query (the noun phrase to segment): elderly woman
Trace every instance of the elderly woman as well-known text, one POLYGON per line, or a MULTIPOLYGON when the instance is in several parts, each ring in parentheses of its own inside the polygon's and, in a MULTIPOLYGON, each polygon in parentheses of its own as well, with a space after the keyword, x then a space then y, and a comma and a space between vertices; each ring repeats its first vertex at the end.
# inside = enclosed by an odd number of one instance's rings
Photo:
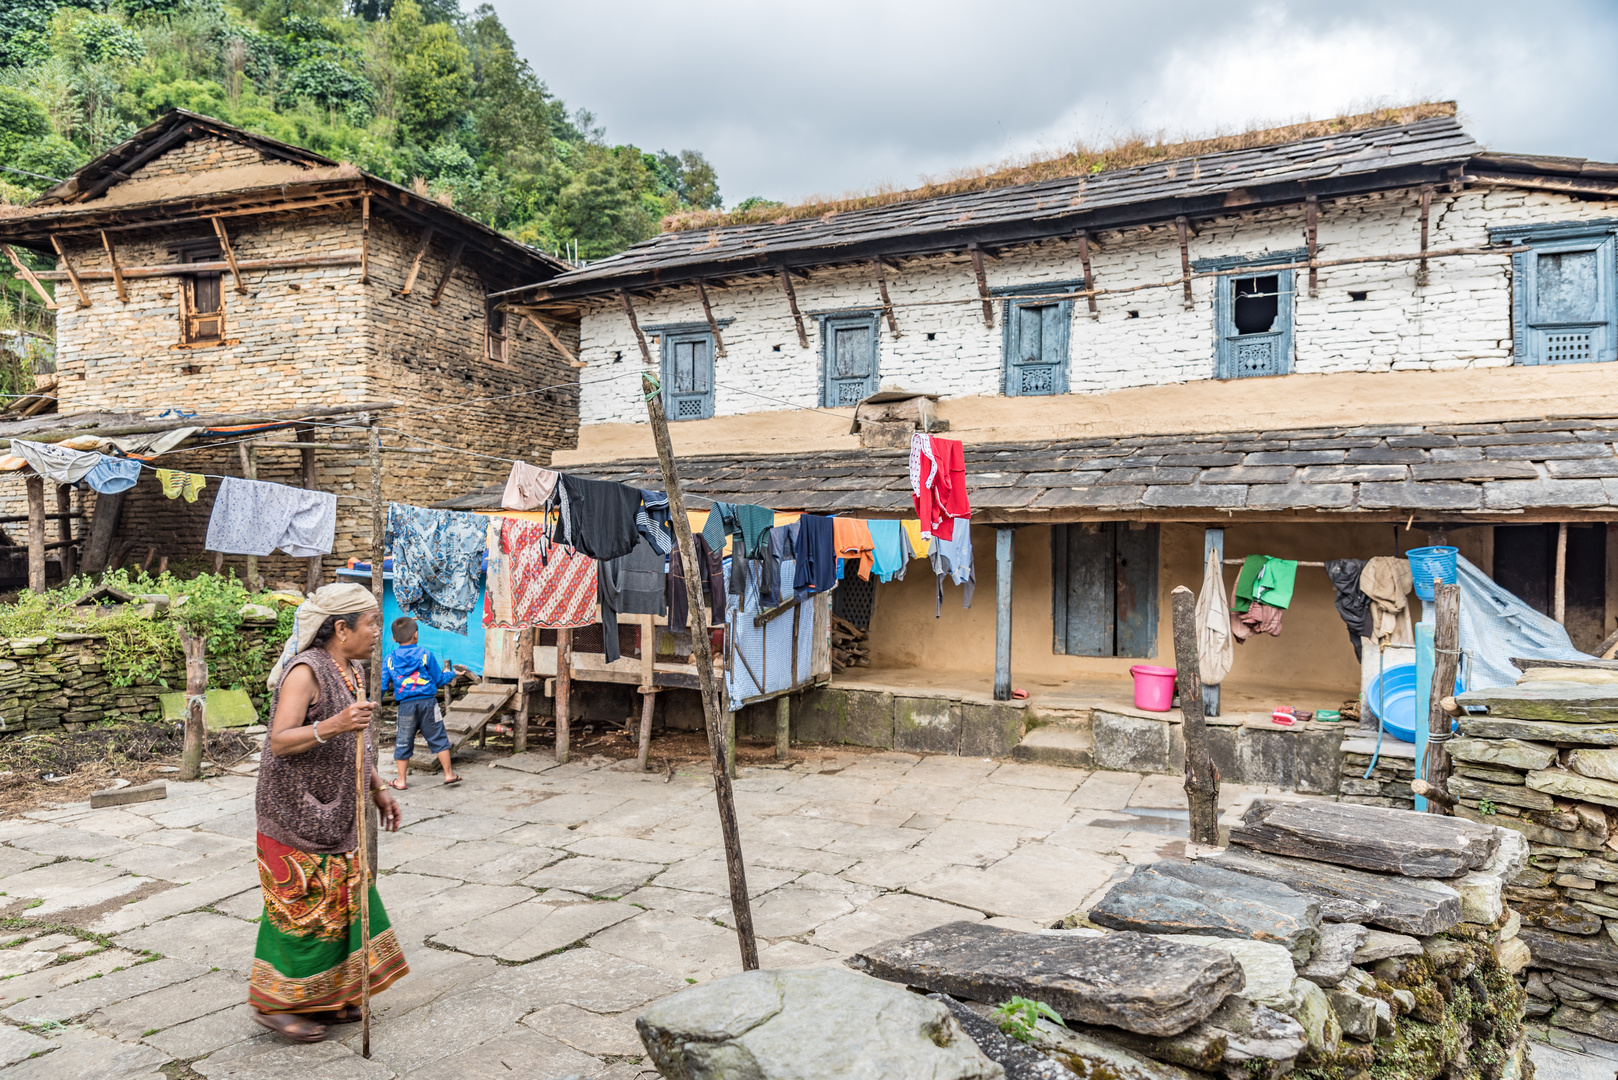
MULTIPOLYGON (((366 786, 387 830, 397 830, 400 810, 375 773, 373 745, 365 733, 375 705, 364 699, 364 673, 356 662, 370 657, 380 635, 380 614, 375 597, 360 585, 340 584, 320 588, 298 609, 295 634, 272 673, 271 729, 260 765, 256 797, 258 862, 264 903, 248 995, 258 1023, 291 1039, 307 1043, 323 1040, 327 1025, 360 1019, 361 977, 359 891, 362 886, 357 853, 358 792, 355 739, 365 738, 366 786)), ((377 993, 409 971, 375 889, 368 880, 371 990, 377 993)))

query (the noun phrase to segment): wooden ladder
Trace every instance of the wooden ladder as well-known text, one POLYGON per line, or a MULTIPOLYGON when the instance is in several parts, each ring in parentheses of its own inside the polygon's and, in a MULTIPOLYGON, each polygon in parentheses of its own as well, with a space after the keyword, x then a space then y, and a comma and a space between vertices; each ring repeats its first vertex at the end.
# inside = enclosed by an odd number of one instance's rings
POLYGON ((490 721, 501 711, 516 693, 518 687, 516 683, 483 682, 475 686, 462 698, 453 702, 444 717, 445 728, 451 743, 451 752, 457 751, 471 739, 477 736, 490 721))

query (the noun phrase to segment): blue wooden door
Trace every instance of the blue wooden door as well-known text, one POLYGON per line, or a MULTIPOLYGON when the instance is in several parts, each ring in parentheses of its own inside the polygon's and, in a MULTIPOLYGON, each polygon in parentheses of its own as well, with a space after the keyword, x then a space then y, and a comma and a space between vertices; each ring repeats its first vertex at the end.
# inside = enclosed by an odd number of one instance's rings
POLYGON ((1050 395, 1066 392, 1066 373, 1071 305, 1067 302, 1036 304, 1020 304, 1012 302, 1006 322, 1007 354, 1005 393, 1009 396, 1050 395))
POLYGON ((664 369, 665 409, 671 421, 707 418, 713 416, 713 349, 711 336, 703 334, 670 334, 664 341, 664 369))
POLYGON ((853 316, 829 316, 822 319, 823 381, 823 406, 853 406, 879 389, 877 315, 861 313, 853 316))
POLYGON ((1155 523, 1132 529, 1127 522, 1104 522, 1053 526, 1052 536, 1054 653, 1083 656, 1151 657, 1155 654, 1157 626, 1157 571, 1159 528, 1155 523))

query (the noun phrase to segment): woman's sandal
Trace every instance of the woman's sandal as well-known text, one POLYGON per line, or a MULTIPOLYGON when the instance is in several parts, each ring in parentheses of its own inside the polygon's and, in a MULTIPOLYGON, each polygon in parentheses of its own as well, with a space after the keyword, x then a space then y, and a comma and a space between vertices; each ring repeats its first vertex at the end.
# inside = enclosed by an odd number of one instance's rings
POLYGON ((357 1023, 362 1020, 363 1014, 361 1006, 349 1004, 338 1010, 320 1014, 329 1026, 344 1024, 357 1023))
POLYGON ((301 1014, 291 1013, 265 1013, 254 1010, 254 1019, 257 1023, 278 1034, 293 1041, 303 1043, 313 1043, 323 1041, 326 1037, 326 1027, 301 1014))
POLYGON ((388 786, 395 790, 408 790, 408 786, 406 782, 402 780, 395 779, 388 781, 388 786))
POLYGON ((443 782, 444 786, 450 786, 461 783, 464 777, 456 774, 455 776, 446 778, 443 782))

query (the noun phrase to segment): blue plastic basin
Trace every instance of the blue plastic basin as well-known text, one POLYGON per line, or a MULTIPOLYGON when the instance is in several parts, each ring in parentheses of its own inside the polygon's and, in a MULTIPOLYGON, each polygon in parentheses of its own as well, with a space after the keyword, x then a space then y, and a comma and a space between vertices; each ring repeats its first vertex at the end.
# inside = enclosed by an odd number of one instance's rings
MULTIPOLYGON (((1417 697, 1417 673, 1415 664, 1401 664, 1386 669, 1372 683, 1367 693, 1366 702, 1372 714, 1381 721, 1387 733, 1402 741, 1414 743, 1417 697)), ((1456 690, 1462 689, 1461 679, 1457 677, 1456 690)))

